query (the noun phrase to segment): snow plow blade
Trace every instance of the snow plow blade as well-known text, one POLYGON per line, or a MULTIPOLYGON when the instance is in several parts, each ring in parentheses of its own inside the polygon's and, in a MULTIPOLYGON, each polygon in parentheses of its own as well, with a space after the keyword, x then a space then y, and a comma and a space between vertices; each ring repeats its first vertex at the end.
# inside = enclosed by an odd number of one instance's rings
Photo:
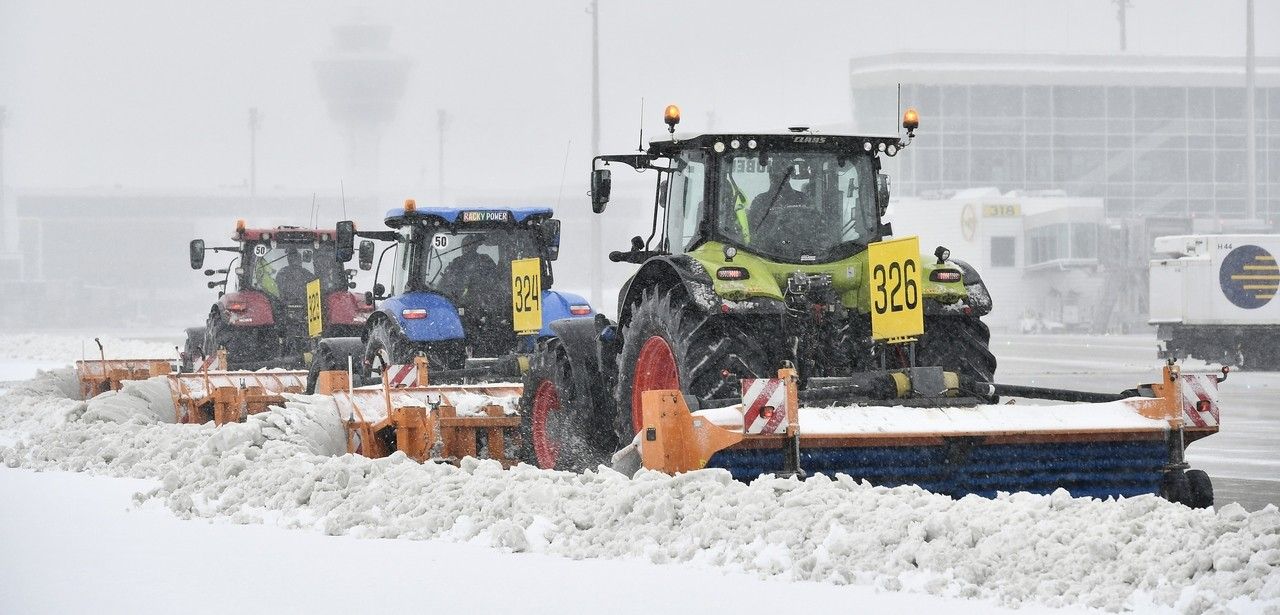
MULTIPOLYGON (((1226 376, 1182 374, 1176 364, 1165 365, 1161 380, 1115 396, 1118 401, 1040 406, 1023 404, 947 406, 924 402, 921 406, 883 404, 825 408, 799 407, 794 371, 780 370, 778 379, 743 381, 744 402, 733 406, 692 412, 680 391, 646 391, 643 397, 643 427, 637 439, 645 468, 674 473, 706 467, 724 468, 741 481, 764 475, 844 474, 885 487, 910 484, 957 497, 974 494, 992 498, 999 492, 1049 493, 1063 487, 1076 496, 1132 496, 1155 493, 1192 506, 1209 506, 1186 481, 1185 444, 1218 431, 1217 386, 1226 376)), ((1027 386, 1020 391, 1030 396, 1068 396, 1071 392, 1043 390, 1041 395, 1027 386)))
POLYGON ((75 361, 75 370, 80 389, 81 398, 86 400, 104 392, 120 390, 123 381, 134 380, 142 380, 157 376, 168 374, 172 371, 171 361, 164 359, 100 359, 75 361))
POLYGON ((346 429, 348 452, 374 458, 385 457, 399 450, 418 462, 437 461, 456 463, 464 457, 484 457, 496 460, 508 467, 517 463, 509 454, 509 442, 513 440, 520 423, 519 416, 508 415, 507 409, 521 394, 523 387, 517 384, 429 385, 426 360, 419 356, 413 365, 391 365, 387 373, 399 374, 397 378, 384 378, 382 385, 352 388, 349 373, 341 371, 326 371, 319 374, 316 393, 331 396, 346 429), (404 386, 392 386, 392 381, 410 383, 404 386))
POLYGON ((168 382, 175 409, 175 422, 201 424, 212 420, 217 425, 244 421, 248 415, 266 411, 272 405, 284 404, 283 393, 302 393, 305 389, 307 372, 279 370, 269 371, 206 371, 168 374, 168 382))

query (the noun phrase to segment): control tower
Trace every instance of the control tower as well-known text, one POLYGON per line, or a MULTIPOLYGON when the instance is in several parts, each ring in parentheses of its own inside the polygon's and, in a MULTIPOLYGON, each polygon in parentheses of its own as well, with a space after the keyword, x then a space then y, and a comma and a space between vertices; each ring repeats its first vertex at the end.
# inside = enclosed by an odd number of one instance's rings
POLYGON ((391 26, 353 23, 333 27, 331 45, 314 64, 321 96, 326 100, 330 116, 339 126, 346 145, 344 180, 349 193, 361 196, 370 196, 377 192, 380 139, 385 128, 395 117, 398 105, 404 94, 412 61, 407 57, 393 52, 390 47, 391 26))

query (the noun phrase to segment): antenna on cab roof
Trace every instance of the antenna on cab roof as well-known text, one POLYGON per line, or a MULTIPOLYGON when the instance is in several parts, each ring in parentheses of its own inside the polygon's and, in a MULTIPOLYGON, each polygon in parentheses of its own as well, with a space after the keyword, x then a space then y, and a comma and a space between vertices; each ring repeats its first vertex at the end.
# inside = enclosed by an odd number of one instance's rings
POLYGON ((639 119, 640 117, 639 128, 639 142, 638 151, 643 152, 644 150, 643 132, 644 120, 644 104, 645 100, 643 96, 641 100, 639 119))

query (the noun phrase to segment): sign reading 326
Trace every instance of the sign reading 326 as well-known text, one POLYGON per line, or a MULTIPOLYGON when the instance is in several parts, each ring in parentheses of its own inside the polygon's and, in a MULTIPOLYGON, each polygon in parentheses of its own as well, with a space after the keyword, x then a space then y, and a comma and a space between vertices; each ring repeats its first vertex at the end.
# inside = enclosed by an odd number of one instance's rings
POLYGON ((903 340, 923 335, 923 309, 921 293, 921 259, 918 237, 910 236, 902 238, 871 243, 868 249, 868 276, 873 340, 903 340))

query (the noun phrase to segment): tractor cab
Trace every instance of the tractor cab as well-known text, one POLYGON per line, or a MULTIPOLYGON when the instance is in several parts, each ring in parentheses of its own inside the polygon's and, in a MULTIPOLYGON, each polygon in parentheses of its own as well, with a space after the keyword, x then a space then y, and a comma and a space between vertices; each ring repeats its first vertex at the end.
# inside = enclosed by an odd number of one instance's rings
POLYGON ((376 315, 369 323, 365 337, 393 347, 392 355, 426 354, 440 369, 461 368, 468 359, 492 358, 531 348, 538 335, 546 335, 544 320, 594 315, 584 298, 550 289, 553 280, 552 263, 559 255, 560 223, 549 208, 530 207, 520 208, 476 207, 466 208, 420 207, 409 199, 403 206, 389 210, 383 218, 389 231, 356 231, 350 223, 339 223, 340 236, 350 230, 351 238, 339 238, 339 260, 355 255, 354 236, 365 238, 359 248, 362 268, 373 268, 375 247, 372 240, 389 242, 377 257, 374 287, 367 300, 383 300, 376 315))
MULTIPOLYGON (((592 176, 593 209, 600 214, 609 200, 612 163, 621 163, 640 170, 659 170, 656 209, 662 234, 633 244, 631 251, 616 253, 614 260, 642 263, 654 254, 686 254, 712 242, 727 251, 752 253, 778 263, 813 264, 837 262, 865 250, 867 245, 891 233, 880 221, 889 199, 888 177, 880 172, 882 156, 894 156, 909 143, 915 127, 904 137, 824 135, 799 126, 783 133, 733 133, 682 135, 652 142, 644 154, 596 156, 592 176)), ((679 112, 668 112, 668 123, 674 128, 679 112)))

